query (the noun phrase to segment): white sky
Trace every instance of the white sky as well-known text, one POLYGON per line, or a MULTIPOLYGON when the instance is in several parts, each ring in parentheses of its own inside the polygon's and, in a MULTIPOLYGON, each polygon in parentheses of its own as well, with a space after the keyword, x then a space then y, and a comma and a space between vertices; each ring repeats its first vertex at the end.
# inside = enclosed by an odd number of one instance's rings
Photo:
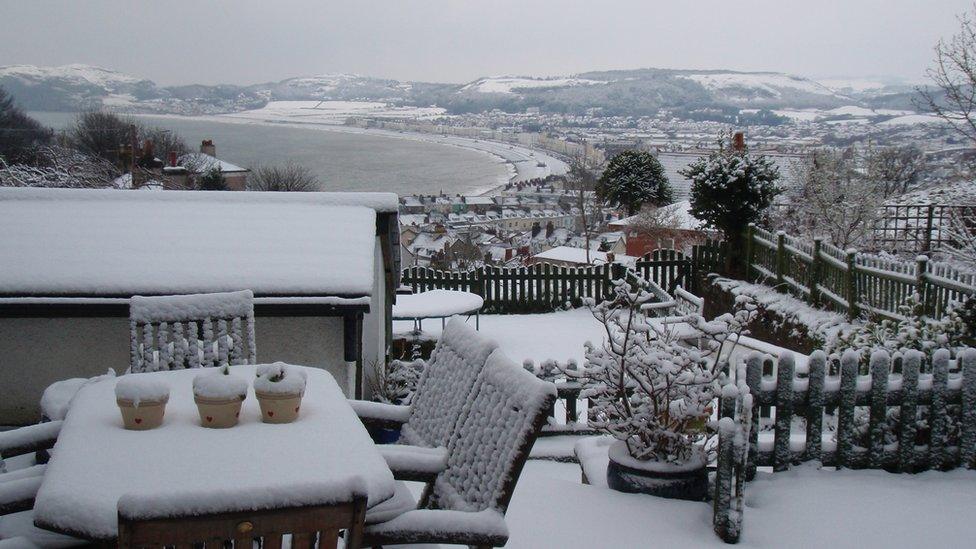
POLYGON ((408 80, 464 82, 486 75, 551 75, 603 69, 651 67, 782 71, 814 77, 891 75, 920 82, 932 58, 932 48, 940 37, 952 35, 957 26, 955 15, 970 8, 972 0, 561 0, 412 1, 246 0, 88 1, 0 0, 0 65, 23 63, 45 65, 88 63, 167 83, 255 83, 311 74, 346 72, 408 80))

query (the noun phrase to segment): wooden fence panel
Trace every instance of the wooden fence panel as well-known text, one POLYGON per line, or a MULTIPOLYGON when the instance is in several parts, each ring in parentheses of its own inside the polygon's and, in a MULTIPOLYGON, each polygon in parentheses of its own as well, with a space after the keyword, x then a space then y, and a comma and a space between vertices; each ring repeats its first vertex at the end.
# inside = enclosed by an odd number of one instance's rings
POLYGON ((942 316, 953 303, 961 303, 976 294, 976 276, 970 273, 962 273, 948 265, 933 263, 923 256, 912 262, 857 253, 853 250, 842 250, 820 241, 808 243, 781 233, 775 234, 750 224, 747 246, 747 256, 750 278, 775 286, 782 291, 787 291, 815 306, 846 312, 853 319, 863 312, 895 320, 903 318, 902 308, 908 297, 916 293, 920 297, 923 314, 938 318, 942 316))

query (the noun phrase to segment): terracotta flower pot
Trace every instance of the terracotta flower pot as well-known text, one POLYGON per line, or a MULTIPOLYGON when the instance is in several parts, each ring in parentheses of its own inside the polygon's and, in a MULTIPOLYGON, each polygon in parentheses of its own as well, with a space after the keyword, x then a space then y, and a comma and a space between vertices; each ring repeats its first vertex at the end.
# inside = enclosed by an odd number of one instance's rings
POLYGON ((132 400, 126 399, 117 399, 117 403, 119 407, 123 420, 124 428, 128 430, 147 430, 159 427, 162 423, 168 398, 156 401, 141 400, 137 406, 132 400))
POLYGON ((210 398, 194 395, 194 400, 197 406, 202 426, 210 428, 227 428, 235 426, 239 422, 240 413, 244 397, 243 395, 232 398, 210 398))
POLYGON ((295 420, 299 414, 303 393, 276 393, 262 392, 256 390, 255 392, 261 411, 262 421, 266 423, 289 423, 295 420))

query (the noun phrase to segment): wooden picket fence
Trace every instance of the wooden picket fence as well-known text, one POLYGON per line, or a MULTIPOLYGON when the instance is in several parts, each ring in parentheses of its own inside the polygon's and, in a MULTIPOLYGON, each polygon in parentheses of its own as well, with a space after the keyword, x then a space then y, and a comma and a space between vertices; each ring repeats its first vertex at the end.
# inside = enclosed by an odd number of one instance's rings
POLYGON ((657 249, 638 259, 635 264, 635 270, 646 280, 651 280, 669 292, 673 292, 676 287, 690 288, 692 283, 692 276, 693 264, 692 259, 680 251, 672 249, 657 249))
POLYGON ((570 267, 541 263, 525 267, 509 268, 485 266, 465 271, 447 271, 424 267, 410 267, 401 272, 401 282, 415 293, 436 289, 469 291, 486 299, 482 312, 489 313, 512 314, 551 312, 569 303, 573 306, 579 306, 584 298, 592 298, 599 302, 612 294, 613 281, 623 279, 635 286, 640 278, 645 281, 645 287, 661 301, 668 301, 677 285, 695 293, 700 265, 717 265, 724 261, 724 244, 711 242, 695 247, 691 257, 672 249, 658 249, 639 258, 632 269, 619 264, 611 264, 570 267))
POLYGON ((891 356, 885 351, 874 351, 865 369, 860 355, 850 350, 834 363, 821 350, 810 355, 805 372, 798 372, 792 354, 782 355, 777 364, 757 353, 750 355, 736 373, 737 385, 748 389, 723 392, 719 413, 738 422, 738 430, 720 429, 714 524, 717 533, 728 542, 735 542, 741 529, 741 508, 736 508, 736 498, 741 502, 742 488, 734 488, 743 475, 748 480, 755 476, 757 467, 771 467, 775 473, 803 461, 820 461, 823 465, 841 468, 872 468, 904 473, 957 468, 976 469, 976 349, 960 349, 954 362, 944 348, 927 357, 915 350, 891 356), (772 441, 760 440, 760 417, 765 410, 774 420, 772 441), (791 440, 793 420, 798 417, 806 420, 804 441, 791 440), (748 441, 745 459, 736 459, 735 436, 748 441), (825 421, 836 419, 834 435, 825 437, 825 421), (742 413, 742 395, 749 396, 749 413, 742 413), (859 407, 868 417, 858 419, 859 407), (764 378, 764 367, 774 375, 764 378))
POLYGON ((618 280, 626 276, 627 268, 617 264, 609 264, 581 267, 566 267, 545 263, 526 267, 508 268, 486 266, 466 271, 443 271, 426 267, 410 267, 402 272, 402 283, 411 287, 414 293, 437 289, 462 290, 480 295, 486 300, 481 312, 490 313, 515 314, 549 312, 559 309, 567 303, 576 306, 580 306, 584 297, 602 301, 611 295, 613 280, 618 280))
POLYGON ((976 293, 976 277, 971 273, 963 273, 948 265, 929 261, 925 256, 919 256, 914 263, 858 253, 854 250, 841 250, 818 239, 809 243, 782 233, 773 233, 750 224, 746 241, 746 253, 750 276, 790 292, 814 306, 846 312, 850 318, 856 318, 864 312, 895 320, 903 318, 899 310, 908 296, 919 295, 923 314, 934 317, 942 316, 951 303, 964 301, 976 293))

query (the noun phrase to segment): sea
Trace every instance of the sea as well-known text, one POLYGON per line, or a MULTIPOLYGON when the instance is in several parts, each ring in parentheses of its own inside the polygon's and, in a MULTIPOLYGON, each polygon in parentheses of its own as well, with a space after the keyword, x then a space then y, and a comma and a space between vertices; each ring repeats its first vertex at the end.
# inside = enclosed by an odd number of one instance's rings
MULTIPOLYGON (((205 139, 213 139, 219 159, 247 168, 293 162, 305 166, 315 174, 323 191, 386 191, 401 194, 478 194, 507 182, 509 175, 507 165, 500 159, 482 152, 455 146, 387 136, 327 131, 269 124, 244 124, 186 117, 133 116, 138 122, 169 130, 181 136, 193 150, 205 139)), ((77 117, 77 113, 32 111, 28 114, 47 126, 60 130, 72 125, 77 117)))

